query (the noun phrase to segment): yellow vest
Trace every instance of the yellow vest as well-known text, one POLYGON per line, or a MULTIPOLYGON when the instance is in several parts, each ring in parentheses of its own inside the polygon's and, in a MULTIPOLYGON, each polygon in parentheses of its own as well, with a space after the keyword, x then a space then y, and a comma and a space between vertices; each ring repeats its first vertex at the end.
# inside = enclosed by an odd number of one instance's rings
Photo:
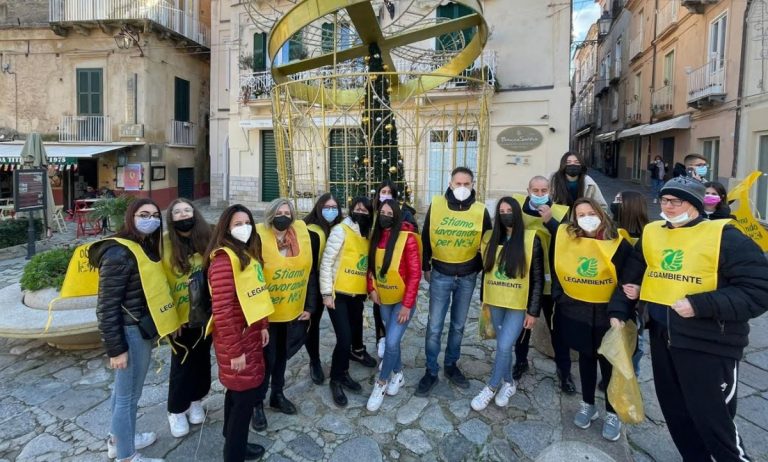
POLYGON ((628 231, 622 228, 619 228, 618 231, 619 235, 620 235, 625 239, 633 246, 636 244, 639 239, 631 236, 628 231))
MULTIPOLYGON (((229 257, 233 272, 237 298, 249 326, 273 313, 274 309, 266 283, 262 267, 258 260, 252 257, 247 267, 242 271, 239 258, 232 250, 226 247, 221 247, 211 252, 211 259, 218 250, 224 250, 229 257)), ((206 331, 207 336, 214 328, 215 314, 209 321, 206 331)), ((211 287, 211 295, 213 299, 214 295, 211 287)))
POLYGON ((413 236, 416 240, 420 251, 421 249, 420 237, 416 233, 405 231, 401 231, 398 236, 393 252, 391 261, 387 272, 382 278, 380 272, 383 265, 384 256, 386 249, 377 248, 375 255, 375 270, 374 285, 383 305, 392 305, 402 302, 405 292, 405 282, 399 272, 400 265, 407 240, 409 236, 413 236))
POLYGON ((316 265, 319 268, 320 261, 323 254, 326 243, 327 237, 321 227, 315 224, 311 224, 307 226, 309 231, 313 232, 317 235, 319 240, 319 244, 318 255, 316 265))
POLYGON ((295 231, 299 246, 299 254, 292 257, 286 257, 280 254, 274 232, 263 224, 256 224, 256 230, 261 238, 262 246, 262 255, 264 262, 264 273, 275 312, 269 318, 270 322, 285 322, 295 320, 304 310, 309 276, 312 266, 311 242, 305 223, 297 220, 292 225, 295 231))
MULTIPOLYGON (((542 246, 544 258, 545 278, 544 294, 551 295, 551 274, 550 253, 551 235, 540 217, 529 215, 523 210, 522 216, 526 230, 532 230, 536 232, 540 240, 542 246)), ((561 223, 568 213, 569 207, 562 205, 553 203, 551 207, 553 218, 561 223)), ((526 196, 519 194, 512 195, 518 202, 522 208, 525 203, 526 196)))
POLYGON ((348 225, 342 223, 345 233, 345 237, 341 252, 341 258, 334 282, 334 294, 338 292, 349 295, 363 295, 367 294, 367 280, 369 240, 365 237, 360 235, 348 225))
POLYGON ((559 225, 555 246, 555 269, 557 277, 565 293, 575 300, 591 303, 608 303, 617 285, 617 274, 612 259, 622 240, 621 236, 612 240, 601 240, 590 238, 574 238, 567 231, 567 225, 559 225))
POLYGON ((689 295, 716 290, 718 281, 718 266, 723 228, 730 220, 705 220, 694 226, 678 228, 666 228, 663 221, 655 221, 644 228, 642 240, 642 250, 647 266, 641 286, 640 299, 667 306, 689 295))
POLYGON ((163 267, 173 299, 175 303, 179 319, 180 324, 188 323, 189 317, 190 304, 188 286, 188 281, 191 274, 202 269, 203 258, 198 252, 189 257, 191 269, 188 273, 178 273, 171 260, 172 256, 171 242, 165 232, 163 239, 163 267))
MULTIPOLYGON (((127 239, 111 237, 104 240, 110 239, 124 246, 133 254, 136 259, 142 287, 150 314, 161 338, 177 330, 181 323, 164 273, 162 261, 154 262, 146 254, 140 244, 127 239)), ((91 243, 76 248, 67 270, 59 298, 65 298, 98 295, 98 270, 89 266, 88 259, 89 247, 95 243, 91 243)))
POLYGON ((431 204, 429 235, 433 258, 446 263, 462 263, 472 260, 478 252, 480 245, 485 208, 482 203, 474 202, 467 211, 455 211, 450 209, 445 196, 434 196, 431 204))
MULTIPOLYGON (((482 302, 489 305, 519 310, 526 310, 528 303, 531 262, 536 231, 526 230, 524 237, 524 247, 526 255, 526 270, 524 278, 508 278, 505 273, 499 271, 499 261, 503 246, 499 245, 497 249, 494 270, 490 272, 485 272, 483 276, 483 297, 482 302)), ((485 260, 486 251, 492 232, 488 231, 484 234, 481 249, 481 254, 485 260)))

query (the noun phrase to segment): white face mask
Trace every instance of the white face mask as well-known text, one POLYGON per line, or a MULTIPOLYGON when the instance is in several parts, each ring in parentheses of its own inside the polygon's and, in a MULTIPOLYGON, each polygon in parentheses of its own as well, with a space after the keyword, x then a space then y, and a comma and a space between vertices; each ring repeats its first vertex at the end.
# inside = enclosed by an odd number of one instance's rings
POLYGON ((247 243, 252 233, 253 228, 252 225, 246 224, 240 225, 235 227, 230 230, 230 234, 236 239, 243 243, 247 243))
POLYGON ((663 219, 670 223, 674 225, 679 225, 684 224, 690 221, 691 219, 687 211, 675 217, 670 217, 661 211, 660 215, 663 219))
POLYGON ((468 188, 463 186, 459 186, 459 187, 453 189, 453 194, 455 198, 459 201, 463 201, 469 198, 471 194, 471 189, 468 188))
POLYGON ((600 218, 596 216, 585 216, 577 219, 577 222, 580 228, 587 232, 592 232, 596 230, 600 226, 601 222, 600 218))

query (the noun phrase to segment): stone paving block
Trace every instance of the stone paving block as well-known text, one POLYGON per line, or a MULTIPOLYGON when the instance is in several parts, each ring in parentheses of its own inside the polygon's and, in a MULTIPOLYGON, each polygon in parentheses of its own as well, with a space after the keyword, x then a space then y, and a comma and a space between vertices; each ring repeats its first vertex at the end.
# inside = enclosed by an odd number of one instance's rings
POLYGON ((473 460, 476 450, 473 443, 460 434, 455 432, 447 435, 439 442, 438 450, 442 460, 449 462, 459 462, 473 460))
POLYGON ((641 427, 631 427, 628 433, 628 437, 632 445, 637 447, 650 456, 654 461, 673 462, 681 462, 682 460, 668 432, 665 427, 658 427, 652 424, 648 424, 641 427))
POLYGON ((768 371, 758 368, 747 362, 742 361, 739 366, 739 381, 744 383, 757 390, 762 391, 768 391, 768 371))
POLYGON ((526 421, 511 423, 505 426, 503 430, 508 442, 514 445, 527 457, 533 459, 538 456, 540 452, 550 444, 555 430, 553 426, 544 422, 526 421))
POLYGON ((447 420, 439 404, 431 404, 423 413, 419 421, 419 427, 427 432, 432 432, 440 436, 442 436, 453 431, 454 429, 453 424, 447 420))
POLYGON ((430 401, 426 398, 413 396, 397 411, 397 422, 402 425, 407 425, 415 421, 430 401))
POLYGON ((22 450, 17 459, 20 462, 34 460, 43 455, 45 460, 56 460, 62 458, 67 450, 69 449, 69 445, 50 435, 42 434, 29 441, 22 450))
POLYGON ((348 440, 339 445, 334 451, 329 462, 381 462, 383 458, 381 451, 377 443, 369 437, 365 436, 360 436, 348 440))
POLYGON ((757 426, 741 417, 737 416, 736 421, 737 429, 742 440, 747 453, 754 461, 768 461, 768 440, 766 430, 757 426))
POLYGON ((738 415, 763 429, 764 431, 768 431, 768 400, 761 396, 754 395, 738 401, 738 415))
MULTIPOLYGON (((221 460, 224 443, 224 439, 222 435, 222 428, 223 424, 219 422, 211 425, 204 426, 201 430, 197 430, 180 439, 180 443, 176 447, 165 454, 164 457, 169 461, 214 461, 221 460)), ((142 450, 142 452, 148 454, 148 450, 142 450)))
POLYGON ((110 397, 110 393, 101 389, 93 389, 86 392, 80 390, 70 389, 60 394, 57 399, 50 400, 40 406, 41 408, 61 419, 66 420, 71 420, 87 411, 110 397))
POLYGON ((314 461, 323 459, 324 453, 322 447, 317 444, 313 439, 306 435, 302 434, 297 436, 287 443, 288 449, 304 459, 314 461))
POLYGON ((615 462, 614 458, 599 449, 584 443, 576 441, 562 441, 545 448, 535 460, 535 462, 560 462, 566 460, 570 462, 588 461, 591 462, 615 462))
POLYGON ((422 455, 426 454, 432 450, 432 446, 426 434, 422 430, 416 429, 406 429, 398 433, 397 441, 407 449, 412 452, 418 455, 422 455))
POLYGON ((746 362, 768 372, 768 349, 764 350, 758 351, 746 354, 744 359, 742 363, 746 362))
POLYGON ((483 445, 488 438, 491 432, 491 428, 483 421, 477 418, 474 418, 462 423, 458 428, 460 433, 471 442, 477 445, 483 445))
POLYGON ((105 439, 110 430, 111 418, 111 404, 108 398, 96 406, 78 416, 75 420, 76 424, 93 435, 95 437, 101 439, 105 439))

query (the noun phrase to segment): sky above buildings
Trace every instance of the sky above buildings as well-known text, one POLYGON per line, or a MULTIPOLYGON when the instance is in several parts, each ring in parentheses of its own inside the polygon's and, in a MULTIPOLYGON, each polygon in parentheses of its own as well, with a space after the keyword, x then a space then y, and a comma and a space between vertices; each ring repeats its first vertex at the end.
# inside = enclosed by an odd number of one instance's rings
POLYGON ((573 0, 573 15, 572 19, 573 23, 573 40, 576 41, 583 40, 590 27, 597 19, 601 15, 600 6, 593 0, 573 0))

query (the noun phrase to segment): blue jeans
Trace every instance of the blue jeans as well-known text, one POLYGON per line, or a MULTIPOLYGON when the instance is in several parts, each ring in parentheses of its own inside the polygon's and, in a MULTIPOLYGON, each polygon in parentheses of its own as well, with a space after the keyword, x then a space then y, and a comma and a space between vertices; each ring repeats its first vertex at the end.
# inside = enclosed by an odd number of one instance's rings
POLYGON ((491 319, 496 333, 496 352, 490 380, 488 384, 492 389, 496 390, 501 384, 502 379, 509 383, 513 382, 511 370, 512 370, 512 350, 522 330, 525 317, 525 310, 516 310, 500 307, 490 306, 491 319))
POLYGON ((409 310, 409 315, 406 321, 401 324, 398 321, 398 316, 403 304, 400 303, 392 305, 381 305, 380 308, 381 317, 386 329, 385 352, 379 377, 380 381, 388 381, 392 372, 398 372, 402 371, 401 351, 401 340, 413 315, 415 307, 409 310))
POLYGON ((477 273, 473 273, 463 276, 448 276, 437 271, 431 270, 429 313, 425 346, 427 370, 431 375, 437 375, 439 368, 437 361, 441 346, 442 332, 446 316, 450 307, 450 324, 444 360, 444 366, 454 366, 459 359, 462 339, 468 312, 477 279, 477 273))
POLYGON ((654 198, 658 198, 661 189, 665 183, 664 179, 652 178, 651 181, 652 191, 654 198))
POLYGON ((117 460, 128 459, 136 453, 134 442, 138 402, 141 396, 145 379, 151 359, 152 340, 143 339, 137 325, 123 327, 128 348, 128 360, 126 369, 116 369, 114 386, 111 398, 111 428, 110 433, 116 445, 117 460))

